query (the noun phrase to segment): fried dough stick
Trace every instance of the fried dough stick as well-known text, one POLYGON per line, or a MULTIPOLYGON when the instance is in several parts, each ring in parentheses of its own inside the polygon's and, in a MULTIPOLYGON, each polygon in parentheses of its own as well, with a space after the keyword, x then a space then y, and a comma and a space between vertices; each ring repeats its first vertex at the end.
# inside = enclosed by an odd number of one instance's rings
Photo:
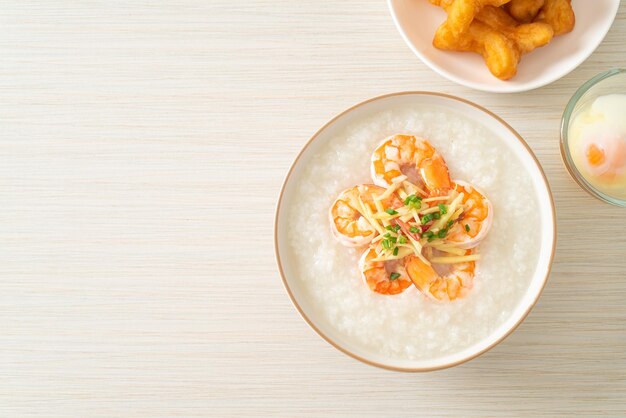
POLYGON ((535 19, 536 22, 544 22, 549 24, 553 29, 555 35, 560 35, 572 31, 575 25, 575 17, 573 9, 572 9, 570 0, 546 0, 544 5, 535 19))
POLYGON ((503 9, 491 6, 486 6, 476 15, 476 20, 480 21, 501 32, 515 43, 521 54, 526 54, 537 48, 548 44, 552 39, 554 35, 554 31, 549 24, 542 22, 537 22, 524 24, 520 24, 503 9))
POLYGON ((540 10, 545 4, 545 0, 511 0, 511 2, 507 4, 507 10, 512 17, 518 21, 524 23, 532 22, 535 17, 536 17, 540 10))
POLYGON ((439 29, 433 41, 433 45, 437 48, 445 50, 474 52, 482 55, 491 73, 495 76, 503 80, 509 79, 515 75, 517 71, 517 65, 520 58, 520 54, 518 49, 512 41, 503 34, 483 23, 478 21, 474 21, 469 26, 466 32, 463 36, 457 36, 445 26, 439 29))
POLYGON ((453 35, 457 36, 467 31, 474 18, 482 8, 488 5, 498 7, 512 0, 455 0, 451 2, 444 0, 440 0, 440 3, 445 7, 448 14, 448 18, 442 25, 440 28, 445 26, 448 31, 452 32, 453 35))

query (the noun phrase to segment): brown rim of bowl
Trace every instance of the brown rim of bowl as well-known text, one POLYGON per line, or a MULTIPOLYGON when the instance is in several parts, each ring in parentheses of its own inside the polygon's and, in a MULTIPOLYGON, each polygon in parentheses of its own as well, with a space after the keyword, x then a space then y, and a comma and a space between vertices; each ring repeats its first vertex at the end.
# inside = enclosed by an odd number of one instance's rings
POLYGON ((366 364, 388 370, 404 372, 423 372, 446 369, 469 361, 488 351, 508 337, 525 319, 537 303, 546 285, 553 264, 556 247, 556 210, 551 190, 546 176, 541 165, 532 150, 522 137, 507 123, 501 118, 487 109, 468 100, 447 94, 424 91, 403 91, 377 96, 360 102, 343 111, 332 118, 320 128, 315 133, 304 145, 292 163, 282 184, 276 209, 274 223, 274 247, 276 260, 281 278, 284 286, 292 303, 305 321, 318 335, 335 348, 353 358, 366 364), (306 315, 294 297, 285 276, 282 265, 278 245, 278 216, 280 212, 285 187, 295 167, 303 153, 317 136, 331 124, 347 113, 370 102, 390 97, 404 95, 421 95, 442 97, 458 101, 476 108, 494 118, 512 132, 532 157, 540 172, 549 195, 552 212, 553 242, 548 267, 542 285, 533 301, 515 324, 503 335, 487 347, 464 359, 433 367, 409 368, 391 366, 373 361, 360 356, 339 345, 319 329, 306 315))

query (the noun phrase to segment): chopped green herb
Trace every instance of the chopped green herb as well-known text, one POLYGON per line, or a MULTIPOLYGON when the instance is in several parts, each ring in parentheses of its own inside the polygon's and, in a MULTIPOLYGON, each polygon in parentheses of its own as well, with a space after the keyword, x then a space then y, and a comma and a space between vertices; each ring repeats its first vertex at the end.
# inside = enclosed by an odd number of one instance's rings
POLYGON ((444 204, 438 204, 438 206, 440 210, 441 214, 446 214, 447 212, 447 206, 444 204))
POLYGON ((401 244, 405 244, 407 241, 405 237, 401 235, 401 236, 398 237, 398 243, 401 244))
POLYGON ((421 208, 421 197, 419 197, 414 194, 408 196, 407 197, 404 201, 405 205, 412 208, 419 209, 421 208))
POLYGON ((399 213, 393 209, 389 208, 385 210, 385 212, 391 215, 395 215, 399 213))
POLYGON ((411 226, 410 228, 410 232, 415 234, 419 232, 420 230, 420 229, 414 226, 411 226))
POLYGON ((425 214, 421 219, 421 224, 424 225, 429 222, 433 219, 433 214, 425 214))
POLYGON ((382 242, 381 240, 381 244, 385 250, 386 248, 387 250, 391 248, 391 244, 389 240, 383 240, 382 242))
POLYGON ((393 255, 396 256, 398 255, 399 249, 398 247, 395 247, 393 251, 393 255))
POLYGON ((444 238, 447 234, 447 229, 443 229, 441 230, 437 233, 437 237, 440 238, 444 238))
POLYGON ((430 238, 434 236, 434 233, 431 231, 426 231, 424 234, 425 237, 430 238))
POLYGON ((391 273, 389 277, 390 277, 390 281, 391 279, 392 281, 397 279, 402 275, 398 274, 400 273, 394 272, 392 273, 391 273))
POLYGON ((399 225, 395 225, 393 228, 394 233, 395 232, 397 232, 402 228, 399 225))
POLYGON ((388 238, 392 237, 391 236, 391 234, 389 233, 385 233, 383 236, 383 237, 388 238))
POLYGON ((450 228, 453 224, 454 222, 453 220, 449 220, 447 224, 446 228, 450 228))
POLYGON ((465 228, 466 232, 469 232, 470 230, 470 226, 467 224, 465 224, 465 228))
POLYGON ((436 212, 432 214, 434 218, 434 219, 439 220, 441 218, 441 214, 438 212, 436 212))
POLYGON ((427 240, 429 242, 431 242, 436 238, 434 234, 433 235, 428 237, 427 240))
POLYGON ((394 227, 391 225, 389 225, 385 227, 385 229, 390 231, 393 230, 394 227))

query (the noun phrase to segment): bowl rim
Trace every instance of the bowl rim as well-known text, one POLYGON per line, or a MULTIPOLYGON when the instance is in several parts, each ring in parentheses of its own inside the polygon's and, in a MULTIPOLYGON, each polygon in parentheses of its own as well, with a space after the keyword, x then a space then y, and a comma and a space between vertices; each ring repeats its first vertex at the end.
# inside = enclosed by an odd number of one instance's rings
POLYGON ((606 25, 598 42, 593 45, 575 61, 572 66, 561 72, 557 72, 555 75, 521 84, 487 85, 483 83, 475 82, 458 77, 429 59, 417 48, 409 38, 401 24, 395 9, 394 4, 397 0, 387 0, 388 7, 396 28, 404 41, 414 54, 425 64, 432 70, 447 79, 456 83, 476 90, 494 93, 516 93, 528 91, 543 87, 556 81, 566 76, 576 69, 593 54, 604 39, 613 25, 620 6, 620 0, 613 1, 613 7, 611 14, 610 24, 606 25))
POLYGON ((371 366, 393 371, 406 372, 425 372, 446 369, 469 361, 485 353, 497 345, 510 335, 526 318, 537 303, 547 284, 554 261, 557 240, 556 217, 556 210, 553 196, 548 180, 538 159, 526 141, 506 122, 494 113, 483 107, 466 99, 444 93, 425 91, 403 91, 376 96, 365 100, 346 109, 333 117, 314 133, 302 147, 291 164, 282 183, 275 211, 274 222, 274 251, 279 273, 284 287, 292 303, 302 318, 319 336, 336 349, 353 358, 371 366), (501 336, 486 347, 468 357, 455 361, 439 365, 426 367, 401 367, 389 365, 368 359, 353 352, 337 343, 318 328, 314 323, 305 313, 294 296, 290 288, 283 269, 278 242, 278 228, 279 216, 286 186, 295 168, 305 151, 318 136, 329 126, 337 120, 350 112, 371 102, 388 98, 406 95, 420 95, 441 97, 461 102, 477 109, 492 117, 510 131, 524 147, 535 163, 538 169, 549 196, 551 211, 552 233, 553 239, 549 262, 540 288, 532 301, 513 326, 501 336))

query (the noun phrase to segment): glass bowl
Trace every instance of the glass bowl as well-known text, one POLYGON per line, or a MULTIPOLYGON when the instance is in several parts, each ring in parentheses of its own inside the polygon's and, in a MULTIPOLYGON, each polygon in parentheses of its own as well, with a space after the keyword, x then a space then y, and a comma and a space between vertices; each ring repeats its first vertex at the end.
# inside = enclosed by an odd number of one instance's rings
POLYGON ((619 206, 626 207, 626 198, 622 197, 613 196, 602 191, 597 188, 584 177, 575 164, 570 151, 569 142, 569 132, 572 122, 580 110, 586 106, 591 104, 596 98, 603 95, 619 93, 626 94, 626 69, 611 69, 597 75, 582 85, 575 93, 569 101, 566 107, 562 118, 561 127, 561 136, 560 145, 563 161, 567 170, 571 176, 579 185, 584 190, 593 196, 605 202, 619 206))

